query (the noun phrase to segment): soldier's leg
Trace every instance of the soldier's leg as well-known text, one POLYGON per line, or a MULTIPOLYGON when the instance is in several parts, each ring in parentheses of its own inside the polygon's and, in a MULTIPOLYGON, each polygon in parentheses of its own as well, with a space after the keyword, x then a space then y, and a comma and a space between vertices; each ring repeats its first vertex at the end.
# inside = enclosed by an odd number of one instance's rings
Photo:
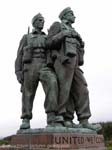
POLYGON ((87 119, 88 121, 88 117, 89 118, 91 114, 90 113, 89 103, 89 99, 87 87, 87 84, 82 74, 81 70, 80 70, 76 68, 75 70, 73 79, 70 93, 69 100, 67 104, 67 109, 66 107, 67 111, 65 117, 65 124, 72 127, 76 127, 77 126, 73 123, 72 119, 73 120, 74 116, 74 112, 75 110, 79 121, 82 120, 87 119))
POLYGON ((38 75, 35 71, 35 67, 34 69, 33 66, 30 64, 27 68, 27 69, 24 73, 24 81, 23 88, 22 103, 22 114, 21 118, 23 119, 23 122, 20 128, 23 129, 29 128, 30 127, 29 120, 32 119, 32 112, 33 102, 36 90, 38 83, 38 75))
POLYGON ((70 94, 69 99, 66 106, 66 111, 64 119, 65 120, 64 123, 65 126, 68 127, 73 128, 77 126, 75 125, 77 124, 73 123, 74 115, 75 106, 74 105, 74 97, 71 93, 70 91, 70 94))
POLYGON ((74 99, 75 110, 77 115, 77 117, 79 121, 80 122, 79 127, 82 127, 90 129, 97 131, 101 129, 101 125, 98 124, 94 125, 89 123, 88 121, 91 115, 89 101, 89 93, 87 87, 87 83, 83 75, 83 72, 78 68, 77 67, 74 75, 73 82, 71 90, 72 95, 74 99))
POLYGON ((79 121, 86 119, 88 120, 89 119, 91 115, 89 101, 89 93, 87 87, 87 83, 83 75, 83 72, 78 68, 76 68, 74 75, 72 86, 71 90, 71 94, 74 100, 74 104, 76 113, 79 121))
POLYGON ((70 63, 62 64, 60 60, 57 59, 55 63, 55 69, 58 81, 59 87, 59 96, 58 111, 59 115, 63 116, 63 118, 66 112, 66 106, 69 99, 70 91, 73 78, 74 70, 76 63, 76 58, 74 57, 73 59, 72 57, 70 63))
POLYGON ((62 118, 56 118, 57 113, 58 101, 58 88, 57 79, 55 74, 53 70, 47 67, 45 67, 41 69, 39 78, 43 86, 43 87, 45 94, 45 101, 44 103, 45 111, 47 114, 47 124, 49 125, 55 123, 57 120, 57 122, 62 118))
POLYGON ((81 70, 80 70, 76 68, 75 70, 73 79, 70 93, 69 100, 67 104, 67 108, 66 106, 67 111, 65 117, 65 126, 72 127, 77 127, 73 122, 74 114, 75 110, 79 121, 81 120, 85 120, 86 119, 87 121, 90 116, 89 101, 88 91, 87 88, 87 84, 82 74, 81 70))

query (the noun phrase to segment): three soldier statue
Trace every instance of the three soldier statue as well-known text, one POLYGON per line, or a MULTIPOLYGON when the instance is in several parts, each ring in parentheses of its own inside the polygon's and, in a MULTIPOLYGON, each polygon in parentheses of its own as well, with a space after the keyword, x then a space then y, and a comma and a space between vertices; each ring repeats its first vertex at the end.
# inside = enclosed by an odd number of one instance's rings
POLYGON ((79 68, 84 62, 84 42, 79 34, 72 26, 75 21, 75 17, 73 12, 70 7, 67 7, 59 14, 60 22, 54 22, 51 26, 48 32, 47 36, 42 30, 44 26, 44 17, 40 13, 33 17, 32 22, 33 29, 31 33, 24 35, 21 41, 18 49, 17 56, 15 63, 15 71, 17 78, 20 83, 22 87, 21 89, 22 93, 22 116, 21 114, 22 123, 20 129, 30 129, 30 121, 32 118, 32 113, 33 103, 36 91, 39 81, 41 82, 45 93, 45 100, 44 105, 45 111, 47 115, 47 127, 55 127, 60 126, 58 127, 77 128, 86 128, 91 129, 97 131, 100 129, 100 125, 96 124, 94 125, 89 123, 88 120, 91 115, 89 103, 89 95, 87 87, 87 83, 83 75, 83 71, 79 68), (74 112, 76 113, 79 123, 77 126, 73 121, 74 117, 74 112))

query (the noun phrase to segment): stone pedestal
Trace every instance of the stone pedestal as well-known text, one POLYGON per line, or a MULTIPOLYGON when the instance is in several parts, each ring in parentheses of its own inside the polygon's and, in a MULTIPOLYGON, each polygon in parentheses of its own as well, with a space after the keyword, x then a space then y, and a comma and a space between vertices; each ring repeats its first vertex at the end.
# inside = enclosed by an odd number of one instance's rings
POLYGON ((15 150, 17 149, 24 150, 87 150, 106 150, 104 143, 104 139, 102 135, 99 135, 95 133, 83 133, 77 132, 79 133, 67 131, 65 132, 59 131, 61 132, 45 132, 47 131, 41 132, 34 132, 36 133, 26 132, 26 131, 22 133, 20 132, 18 132, 17 135, 14 136, 13 135, 11 144, 13 149, 15 148, 15 150))

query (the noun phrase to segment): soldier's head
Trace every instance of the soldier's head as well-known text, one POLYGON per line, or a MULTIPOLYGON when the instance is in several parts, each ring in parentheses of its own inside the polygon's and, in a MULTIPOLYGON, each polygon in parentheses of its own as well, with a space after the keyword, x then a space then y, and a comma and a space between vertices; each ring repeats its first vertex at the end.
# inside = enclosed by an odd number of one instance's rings
POLYGON ((33 17, 32 21, 32 25, 34 28, 42 30, 44 26, 44 16, 43 18, 42 14, 39 13, 33 17))
POLYGON ((64 11, 63 9, 59 15, 60 20, 66 20, 71 23, 74 23, 75 22, 75 18, 76 18, 74 15, 74 14, 70 7, 65 8, 64 11))

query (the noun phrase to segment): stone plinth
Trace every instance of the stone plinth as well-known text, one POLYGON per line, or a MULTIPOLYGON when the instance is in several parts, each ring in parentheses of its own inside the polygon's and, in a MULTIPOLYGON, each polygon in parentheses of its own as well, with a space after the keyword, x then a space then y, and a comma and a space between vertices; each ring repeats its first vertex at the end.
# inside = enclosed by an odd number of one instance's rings
POLYGON ((87 150, 104 150, 106 149, 104 145, 104 139, 102 135, 99 135, 95 133, 83 133, 67 132, 69 131, 64 132, 60 131, 61 132, 44 132, 38 133, 40 132, 34 133, 29 133, 25 131, 25 133, 20 131, 18 134, 12 137, 12 144, 11 142, 12 147, 15 147, 15 149, 27 150, 31 149, 29 150, 87 150))

